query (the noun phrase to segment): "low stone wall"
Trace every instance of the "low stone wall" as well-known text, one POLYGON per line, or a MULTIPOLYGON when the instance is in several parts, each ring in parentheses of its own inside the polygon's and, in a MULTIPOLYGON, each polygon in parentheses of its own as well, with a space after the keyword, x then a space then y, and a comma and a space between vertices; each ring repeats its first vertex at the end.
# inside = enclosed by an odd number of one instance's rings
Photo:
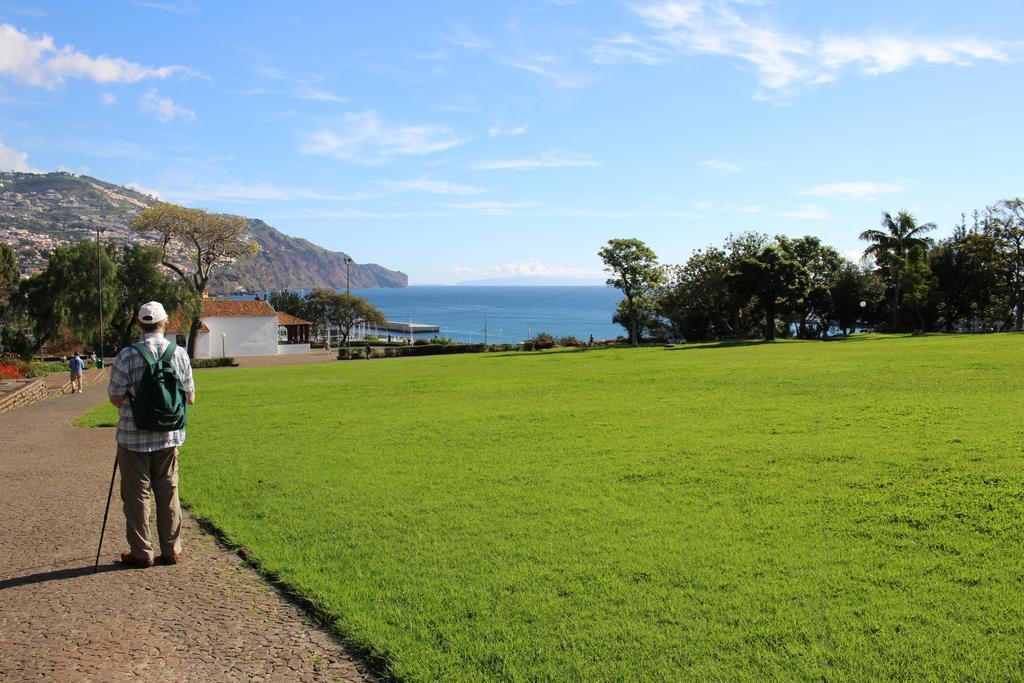
POLYGON ((277 348, 277 355, 304 355, 310 353, 310 344, 306 343, 301 343, 299 344, 279 344, 277 348))
POLYGON ((48 395, 48 391, 46 383, 44 379, 38 379, 10 380, 23 385, 0 398, 0 413, 4 412, 45 399, 48 395))

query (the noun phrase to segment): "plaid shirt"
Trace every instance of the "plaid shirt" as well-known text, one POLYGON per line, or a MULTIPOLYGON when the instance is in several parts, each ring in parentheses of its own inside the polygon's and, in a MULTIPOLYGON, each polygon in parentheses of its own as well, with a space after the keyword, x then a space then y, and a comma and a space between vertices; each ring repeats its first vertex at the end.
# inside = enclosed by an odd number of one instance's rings
MULTIPOLYGON (((132 451, 149 452, 180 445, 185 441, 185 430, 165 432, 142 431, 135 427, 129 396, 140 382, 147 364, 141 353, 129 346, 122 349, 113 362, 107 395, 113 399, 124 400, 119 409, 119 422, 116 435, 117 443, 132 451)), ((191 367, 187 352, 179 346, 174 353, 172 362, 187 393, 192 396, 195 392, 191 367)), ((150 333, 143 336, 142 340, 153 355, 158 358, 166 350, 169 343, 161 333, 150 333)))

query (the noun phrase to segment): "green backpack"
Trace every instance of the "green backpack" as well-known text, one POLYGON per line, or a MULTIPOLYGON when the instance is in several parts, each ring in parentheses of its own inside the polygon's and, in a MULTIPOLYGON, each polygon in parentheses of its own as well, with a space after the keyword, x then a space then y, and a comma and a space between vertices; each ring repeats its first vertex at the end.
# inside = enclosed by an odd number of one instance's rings
POLYGON ((166 432, 180 430, 187 425, 187 394, 171 361, 177 346, 171 341, 160 358, 155 358, 143 342, 131 345, 140 353, 147 364, 140 382, 133 395, 128 396, 130 403, 136 428, 145 431, 166 432))

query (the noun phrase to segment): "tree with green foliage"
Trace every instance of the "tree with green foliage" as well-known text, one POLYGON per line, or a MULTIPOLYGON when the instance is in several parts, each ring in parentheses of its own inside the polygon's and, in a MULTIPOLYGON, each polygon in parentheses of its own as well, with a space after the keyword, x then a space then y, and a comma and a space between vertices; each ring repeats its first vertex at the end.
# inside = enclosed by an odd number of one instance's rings
POLYGON ((979 216, 975 211, 973 227, 968 228, 965 216, 949 238, 940 241, 929 253, 929 266, 936 279, 935 299, 944 330, 951 333, 959 322, 965 320, 972 323, 976 317, 984 327, 989 323, 994 313, 992 302, 998 298, 1000 253, 998 241, 991 233, 983 231, 979 226, 979 216))
POLYGON ((833 247, 823 244, 819 238, 812 236, 792 238, 781 235, 776 237, 776 242, 787 258, 799 264, 800 268, 797 279, 792 283, 791 293, 792 297, 788 304, 796 318, 799 337, 807 337, 807 321, 815 316, 825 326, 832 303, 831 292, 844 261, 841 255, 833 247))
POLYGON ((187 351, 193 357, 200 320, 203 296, 216 270, 241 259, 250 258, 258 251, 258 244, 249 238, 247 224, 241 217, 210 213, 204 210, 188 208, 166 203, 159 203, 136 215, 131 224, 131 230, 158 238, 162 251, 161 263, 176 274, 191 292, 190 322, 187 351), (173 245, 183 248, 188 255, 188 263, 173 262, 169 249, 173 245))
MULTIPOLYGON (((37 348, 56 337, 62 329, 67 329, 73 338, 98 348, 99 336, 100 298, 104 311, 113 311, 119 302, 115 246, 109 244, 97 252, 96 244, 87 241, 68 246, 58 247, 51 252, 46 270, 22 282, 22 301, 33 321, 37 348)), ((104 321, 105 333, 110 330, 111 321, 109 315, 104 321)))
POLYGON ((617 305, 611 322, 620 325, 628 331, 635 322, 638 339, 663 339, 669 336, 669 329, 667 329, 659 310, 659 297, 653 294, 645 294, 635 300, 632 309, 626 299, 621 300, 617 305))
POLYGON ((119 303, 111 312, 111 325, 114 330, 114 342, 122 346, 135 342, 136 335, 134 328, 137 313, 142 304, 154 300, 161 301, 170 316, 192 302, 190 292, 178 279, 162 269, 163 250, 158 246, 135 244, 126 246, 121 252, 117 264, 117 281, 119 289, 119 303))
POLYGON ((291 291, 270 292, 269 299, 270 305, 277 311, 283 312, 311 323, 317 322, 318 311, 316 305, 308 296, 304 296, 291 291))
POLYGON ((352 329, 359 325, 382 325, 387 321, 382 312, 363 298, 354 295, 337 293, 332 290, 324 288, 316 288, 310 294, 308 299, 317 309, 316 318, 329 326, 338 328, 342 335, 341 346, 347 346, 352 329))
POLYGON ((694 252, 684 265, 667 268, 668 281, 658 301, 658 311, 669 323, 676 336, 693 339, 705 339, 735 335, 733 307, 734 298, 729 286, 731 264, 724 250, 712 247, 694 252))
POLYGON ((884 311, 885 303, 885 284, 876 273, 862 268, 853 263, 843 262, 830 289, 830 305, 829 316, 838 322, 840 328, 848 333, 859 323, 873 323, 877 311, 884 311))
POLYGON ((31 321, 27 314, 27 307, 22 304, 23 298, 19 293, 19 270, 15 251, 8 244, 0 243, 0 355, 12 353, 27 359, 31 356, 32 346, 30 337, 31 321))
POLYGON ((863 255, 872 257, 888 279, 891 292, 892 327, 894 331, 898 326, 903 280, 903 269, 907 262, 907 258, 913 248, 918 247, 927 250, 931 245, 931 240, 924 235, 936 228, 934 223, 918 224, 915 218, 908 211, 899 211, 895 216, 888 212, 883 212, 881 222, 882 230, 874 229, 865 230, 860 235, 860 239, 871 243, 863 255))
POLYGON ((743 258, 732 275, 737 291, 745 296, 763 316, 763 338, 768 341, 773 341, 776 336, 776 325, 780 310, 796 299, 805 286, 802 281, 802 265, 776 243, 763 248, 756 256, 743 258))
POLYGON ((997 241, 1001 254, 999 271, 1002 277, 1006 294, 1008 317, 1014 330, 1021 331, 1024 327, 1024 200, 1016 198, 1001 201, 987 210, 987 230, 997 241))
POLYGON ((640 338, 640 323, 643 316, 651 312, 643 307, 650 307, 654 300, 654 293, 665 280, 665 270, 658 264, 656 254, 639 239, 612 239, 598 253, 610 275, 606 284, 622 291, 625 297, 625 314, 622 321, 629 333, 630 344, 638 345, 640 338))
POLYGON ((17 285, 19 281, 19 271, 16 254, 13 249, 5 243, 0 243, 0 310, 11 297, 16 290, 17 285))
POLYGON ((918 318, 919 330, 926 331, 928 326, 923 312, 930 302, 932 296, 936 289, 937 280, 930 270, 926 253, 924 248, 920 246, 914 246, 906 257, 904 264, 901 268, 903 283, 901 304, 914 311, 918 318))

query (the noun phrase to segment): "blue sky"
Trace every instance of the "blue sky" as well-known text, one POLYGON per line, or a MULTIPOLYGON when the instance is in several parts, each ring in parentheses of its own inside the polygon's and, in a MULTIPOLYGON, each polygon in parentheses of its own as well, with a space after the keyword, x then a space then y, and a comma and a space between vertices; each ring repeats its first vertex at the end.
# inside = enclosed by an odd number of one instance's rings
POLYGON ((640 237, 671 264, 737 230, 819 236, 846 253, 860 249, 856 234, 877 224, 881 210, 907 209, 947 234, 960 214, 1024 192, 1021 130, 1024 3, 1008 0, 981 2, 830 2, 753 0, 454 2, 302 2, 289 7, 268 3, 155 0, 55 3, 0 1, 0 167, 21 170, 69 170, 158 193, 166 200, 261 218, 283 231, 408 273, 415 285, 524 274, 600 278, 597 249, 612 237, 640 237))

